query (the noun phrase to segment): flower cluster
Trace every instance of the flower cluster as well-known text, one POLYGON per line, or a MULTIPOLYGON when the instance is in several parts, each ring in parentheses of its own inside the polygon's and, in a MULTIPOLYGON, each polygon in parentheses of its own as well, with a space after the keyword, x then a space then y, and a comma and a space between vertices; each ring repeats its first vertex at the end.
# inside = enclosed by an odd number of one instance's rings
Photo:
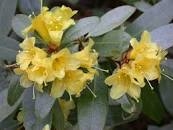
POLYGON ((129 61, 122 64, 121 64, 120 68, 116 69, 112 75, 106 78, 105 83, 110 86, 112 86, 111 90, 110 95, 113 99, 117 99, 124 95, 126 93, 133 98, 137 100, 140 96, 141 90, 141 88, 145 86, 145 81, 147 81, 151 87, 152 87, 149 81, 157 79, 160 80, 161 74, 160 67, 160 63, 162 59, 166 56, 167 52, 162 49, 157 45, 151 41, 151 38, 149 32, 145 31, 144 31, 139 42, 134 38, 130 41, 132 48, 129 53, 127 57, 126 61, 129 61))
POLYGON ((68 28, 70 25, 74 24, 74 20, 70 18, 77 12, 70 9, 64 6, 60 8, 56 8, 50 11, 44 6, 40 15, 34 17, 32 21, 32 25, 28 27, 25 31, 34 31, 38 33, 43 40, 49 44, 48 46, 38 47, 35 37, 26 37, 24 41, 20 45, 21 50, 18 54, 16 58, 16 62, 19 67, 15 69, 15 73, 22 76, 20 82, 23 87, 35 86, 38 90, 42 92, 44 87, 51 87, 51 96, 56 98, 61 97, 66 90, 70 95, 80 96, 81 91, 85 88, 87 81, 91 81, 94 77, 96 71, 93 67, 97 64, 97 60, 98 54, 92 48, 94 43, 92 39, 89 39, 85 44, 86 46, 82 49, 74 53, 70 52, 69 48, 64 48, 60 49, 60 45, 62 37, 64 30, 68 28), (49 49, 52 49, 52 44, 56 45, 52 51, 49 51, 49 49))
POLYGON ((72 11, 71 8, 70 8, 63 6, 61 8, 57 7, 53 8, 50 12, 49 9, 46 7, 42 7, 41 13, 37 16, 32 19, 32 24, 24 30, 24 33, 32 32, 36 32, 47 44, 52 44, 57 46, 60 45, 61 41, 64 31, 72 25, 76 24, 75 23, 73 19, 70 18, 78 12, 76 11, 72 11))

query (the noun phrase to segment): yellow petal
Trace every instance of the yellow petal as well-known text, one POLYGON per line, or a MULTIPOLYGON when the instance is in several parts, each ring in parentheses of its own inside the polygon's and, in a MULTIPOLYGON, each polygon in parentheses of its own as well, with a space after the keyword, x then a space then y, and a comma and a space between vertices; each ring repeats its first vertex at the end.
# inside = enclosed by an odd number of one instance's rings
POLYGON ((132 85, 127 91, 128 95, 132 97, 138 101, 138 100, 140 97, 141 92, 141 88, 140 87, 136 85, 132 85))
POLYGON ((53 96, 55 98, 61 97, 63 94, 66 88, 66 86, 65 86, 63 81, 61 80, 56 79, 53 83, 52 85, 51 92, 51 96, 53 96))
POLYGON ((151 37, 149 32, 147 31, 145 31, 142 33, 141 40, 140 42, 143 43, 151 43, 151 37))
POLYGON ((113 86, 110 91, 110 95, 112 99, 117 99, 123 96, 127 91, 127 87, 123 86, 113 86))

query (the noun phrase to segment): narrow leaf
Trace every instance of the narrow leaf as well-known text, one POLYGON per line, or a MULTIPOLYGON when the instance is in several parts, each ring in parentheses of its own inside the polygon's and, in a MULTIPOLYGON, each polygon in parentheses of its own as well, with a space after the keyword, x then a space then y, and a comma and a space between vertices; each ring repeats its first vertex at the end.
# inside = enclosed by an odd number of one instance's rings
POLYGON ((39 13, 41 9, 41 0, 19 0, 19 8, 22 13, 29 15, 34 13, 35 15, 39 13))
POLYGON ((110 31, 124 23, 135 11, 135 8, 131 6, 122 6, 118 7, 108 12, 101 17, 100 22, 89 34, 89 35, 94 37, 99 36, 110 31))
POLYGON ((12 23, 12 27, 16 34, 22 38, 24 38, 24 36, 22 32, 25 28, 29 26, 31 23, 30 19, 28 18, 29 17, 23 14, 18 14, 13 18, 12 23))
POLYGON ((22 94, 24 90, 24 88, 20 86, 19 77, 14 75, 10 77, 12 78, 11 79, 9 84, 8 95, 7 100, 9 105, 12 106, 15 104, 22 94))
POLYGON ((92 17, 88 17, 80 19, 75 25, 68 30, 67 31, 64 35, 63 39, 63 43, 67 43, 77 39, 86 34, 95 28, 95 27, 99 22, 99 17, 95 16, 90 16, 92 17))
POLYGON ((0 59, 3 60, 15 61, 16 55, 19 49, 18 43, 19 45, 18 41, 15 40, 8 37, 2 36, 0 38, 1 39, 0 46, 0 59))
POLYGON ((15 12, 17 3, 17 0, 1 0, 0 7, 0 28, 1 26, 0 32, 0 36, 5 35, 7 35, 9 32, 11 28, 11 26, 12 18, 15 12))
POLYGON ((162 48, 167 49, 173 46, 173 24, 170 24, 163 26, 156 29, 151 32, 152 40, 161 46, 162 48))
POLYGON ((60 105, 58 100, 56 100, 52 109, 53 122, 52 122, 54 127, 58 130, 64 130, 65 123, 64 120, 64 116, 60 105))
POLYGON ((133 36, 137 36, 142 32, 145 30, 151 31, 156 28, 169 23, 172 20, 173 16, 173 7, 172 9, 173 1, 171 0, 162 0, 157 4, 152 7, 148 10, 146 11, 131 24, 127 27, 127 32, 133 36))
POLYGON ((9 106, 7 101, 8 89, 6 89, 0 92, 0 116, 1 114, 0 118, 0 122, 6 118, 15 111, 19 104, 20 104, 21 100, 21 97, 13 106, 9 106))
POLYGON ((164 108, 159 97, 155 91, 153 90, 151 90, 151 89, 148 85, 146 86, 142 89, 142 93, 141 97, 143 104, 143 110, 141 111, 145 112, 143 113, 153 120, 158 123, 160 123, 161 122, 163 118, 165 113, 164 108))
MULTIPOLYGON (((168 111, 169 112, 173 115, 173 102, 172 104, 173 97, 173 93, 172 95, 173 89, 173 80, 170 80, 169 78, 162 75, 161 81, 160 82, 160 86, 159 88, 162 100, 164 105, 168 111)), ((173 68, 168 67, 170 66, 165 66, 164 64, 163 69, 165 70, 161 73, 167 74, 165 75, 168 75, 173 78, 173 68)))
POLYGON ((35 110, 38 116, 42 119, 46 117, 49 113, 52 108, 53 105, 55 101, 55 99, 46 93, 37 93, 36 96, 35 106, 35 110))
POLYGON ((32 92, 32 87, 25 89, 23 97, 23 102, 22 107, 23 105, 24 119, 24 124, 25 130, 33 130, 32 127, 35 123, 36 122, 35 107, 35 100, 32 99, 32 97, 33 93, 32 95, 33 90, 32 92))

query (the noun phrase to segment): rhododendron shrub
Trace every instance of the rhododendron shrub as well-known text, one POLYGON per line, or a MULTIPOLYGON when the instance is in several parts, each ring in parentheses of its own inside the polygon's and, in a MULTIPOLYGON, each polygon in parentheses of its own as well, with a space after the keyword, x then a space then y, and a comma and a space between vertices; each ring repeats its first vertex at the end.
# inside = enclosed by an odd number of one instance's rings
POLYGON ((80 12, 64 5, 48 8, 44 2, 40 0, 32 1, 16 0, 3 0, 0 3, 0 24, 2 28, 0 31, 0 72, 0 129, 7 130, 13 129, 18 130, 26 129, 27 130, 106 130, 138 119, 139 115, 143 113, 149 118, 159 124, 164 119, 165 109, 168 113, 173 114, 172 94, 173 90, 173 61, 171 55, 171 47, 173 47, 173 25, 170 23, 173 18, 173 1, 169 0, 161 1, 155 5, 146 10, 140 8, 139 4, 119 6, 104 13, 101 17, 97 16, 93 16, 81 18, 75 18, 80 12), (143 13, 135 20, 128 20, 137 10, 143 13), (19 4, 19 11, 24 14, 19 14, 16 10, 17 4, 19 4), (165 13, 166 18, 158 13, 165 13))

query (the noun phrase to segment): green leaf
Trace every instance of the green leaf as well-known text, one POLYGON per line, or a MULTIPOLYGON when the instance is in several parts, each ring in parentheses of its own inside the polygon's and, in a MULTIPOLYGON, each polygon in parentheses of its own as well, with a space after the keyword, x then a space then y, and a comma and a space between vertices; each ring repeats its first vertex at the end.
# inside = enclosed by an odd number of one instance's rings
MULTIPOLYGON (((173 93, 172 95, 173 89, 173 80, 171 80, 168 78, 162 75, 162 77, 160 83, 160 88, 159 88, 162 100, 164 105, 170 114, 171 113, 173 116, 173 102, 172 104, 173 97, 173 93)), ((170 76, 171 78, 171 75, 173 79, 173 68, 168 67, 170 66, 163 66, 164 71, 161 73, 163 73, 170 76)), ((172 63, 171 66, 172 67, 172 63)))
POLYGON ((134 3, 135 7, 141 11, 144 12, 151 8, 152 7, 148 2, 144 1, 138 1, 134 3))
MULTIPOLYGON (((26 89, 25 89, 23 98, 23 102, 22 106, 23 104, 24 120, 24 124, 23 124, 25 128, 25 130, 42 130, 43 128, 46 124, 50 124, 51 120, 51 117, 49 113, 45 118, 41 119, 37 116, 37 114, 35 110, 35 102, 36 102, 34 98, 33 100, 33 87, 31 87, 26 89)), ((35 91, 37 92, 36 89, 35 91)))
POLYGON ((0 46, 0 60, 4 60, 15 61, 16 57, 16 53, 17 54, 19 49, 19 45, 18 41, 15 40, 11 38, 3 36, 1 36, 0 39, 1 39, 0 46))
POLYGON ((49 113, 50 112, 55 101, 55 99, 48 94, 46 93, 37 93, 36 96, 35 106, 35 110, 37 114, 37 116, 41 118, 42 119, 46 117, 49 113))
POLYGON ((61 107, 58 100, 56 100, 52 109, 52 113, 53 119, 52 123, 54 127, 58 130, 64 130, 65 123, 64 120, 64 115, 62 111, 61 107))
POLYGON ((8 79, 8 74, 6 70, 4 68, 0 67, 0 92, 7 88, 8 88, 9 84, 8 79))
MULTIPOLYGON (((16 130, 18 128, 19 124, 19 122, 18 121, 14 119, 14 114, 11 114, 11 115, 1 122, 0 123, 0 129, 3 130, 16 130)), ((14 111, 14 113, 15 113, 15 112, 14 111)))
POLYGON ((134 100, 126 95, 124 95, 124 96, 117 100, 117 103, 118 101, 121 105, 121 107, 125 112, 130 114, 137 113, 139 114, 141 112, 142 106, 142 102, 141 101, 137 102, 135 101, 137 100, 134 100))
POLYGON ((6 89, 0 92, 0 122, 6 118, 16 110, 16 109, 19 105, 21 101, 21 97, 13 106, 9 106, 7 101, 8 89, 6 89))
POLYGON ((128 123, 133 121, 137 119, 139 116, 141 112, 141 105, 138 106, 138 110, 134 113, 128 114, 124 112, 120 105, 115 105, 117 106, 109 106, 108 114, 107 119, 106 125, 110 127, 113 127, 128 123))
POLYGON ((152 40, 163 48, 166 49, 167 49, 173 46, 173 24, 170 24, 163 26, 156 29, 151 32, 152 40))
POLYGON ((22 103, 24 115, 24 124, 23 124, 25 128, 25 130, 32 130, 32 126, 34 125, 36 121, 35 110, 35 100, 32 99, 33 94, 32 87, 25 89, 23 97, 23 103, 22 103))
POLYGON ((80 19, 77 23, 68 30, 67 31, 64 35, 63 40, 62 42, 65 43, 67 43, 77 39, 86 34, 95 28, 95 27, 99 22, 99 17, 95 16, 90 16, 92 17, 88 17, 80 19))
POLYGON ((100 22, 97 26, 93 28, 91 32, 90 31, 89 35, 94 37, 99 36, 110 31, 124 23, 135 11, 135 8, 131 6, 122 6, 118 7, 110 11, 105 14, 100 18, 100 22))
POLYGON ((142 32, 145 30, 151 31, 156 28, 169 23, 172 20, 173 16, 173 7, 172 9, 173 1, 171 0, 162 0, 157 4, 152 7, 148 10, 146 11, 131 24, 127 27, 127 32, 133 36, 137 36, 142 32))
POLYGON ((29 15, 34 13, 35 15, 39 13, 41 9, 41 0, 19 0, 19 8, 22 13, 29 15))
POLYGON ((11 26, 12 18, 15 12, 17 3, 17 0, 1 0, 0 5, 0 25, 1 29, 0 30, 0 36, 5 35, 7 35, 9 32, 11 28, 11 26))
POLYGON ((108 98, 107 100, 108 94, 108 89, 106 85, 104 83, 105 76, 104 75, 101 71, 99 74, 99 76, 96 76, 91 86, 93 88, 93 92, 95 93, 97 97, 95 98, 89 91, 85 91, 85 93, 83 93, 79 99, 78 104, 78 119, 79 129, 82 130, 102 130, 104 127, 106 120, 108 109, 108 98))
POLYGON ((112 56, 116 58, 120 57, 124 51, 126 51, 129 47, 129 42, 131 38, 129 34, 121 30, 115 30, 113 31, 112 31, 106 34, 102 37, 97 40, 96 41, 94 47, 96 50, 100 55, 101 56, 108 57, 112 56))
POLYGON ((151 90, 151 89, 148 85, 146 86, 143 88, 142 87, 142 92, 141 97, 143 105, 143 113, 156 122, 159 123, 161 122, 163 118, 165 113, 164 108, 162 104, 162 102, 161 102, 159 97, 155 91, 151 90))
POLYGON ((19 77, 15 75, 12 75, 11 78, 9 85, 8 93, 7 100, 9 105, 12 106, 13 106, 16 102, 21 96, 24 90, 24 88, 20 86, 19 77))
POLYGON ((22 32, 23 30, 31 24, 31 21, 28 16, 27 16, 23 14, 17 14, 14 18, 13 16, 12 23, 12 27, 16 34, 22 38, 24 38, 25 37, 22 32))

